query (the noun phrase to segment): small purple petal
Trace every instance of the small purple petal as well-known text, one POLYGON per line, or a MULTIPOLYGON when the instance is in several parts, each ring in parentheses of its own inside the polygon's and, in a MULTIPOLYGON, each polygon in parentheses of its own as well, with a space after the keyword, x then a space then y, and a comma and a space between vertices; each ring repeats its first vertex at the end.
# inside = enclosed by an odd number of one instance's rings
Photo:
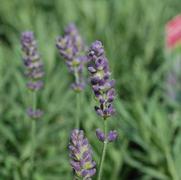
POLYGON ((36 119, 40 118, 43 114, 43 113, 40 109, 36 109, 35 112, 32 108, 28 108, 27 111, 28 116, 34 119, 36 119))
POLYGON ((96 113, 100 116, 104 116, 104 113, 103 112, 99 107, 95 106, 96 113))
POLYGON ((107 137, 109 142, 112 142, 116 140, 118 136, 117 131, 115 130, 113 130, 108 133, 108 137, 107 137))
POLYGON ((90 66, 89 65, 88 70, 89 72, 94 73, 96 72, 96 69, 94 67, 90 66))
POLYGON ((79 84, 75 83, 72 83, 71 87, 74 91, 79 92, 80 92, 84 89, 85 85, 84 83, 77 83, 79 84))
POLYGON ((96 169, 94 167, 93 169, 85 170, 83 170, 81 174, 82 174, 83 177, 88 178, 89 178, 95 175, 96 171, 96 169))
POLYGON ((105 135, 100 129, 96 129, 96 135, 99 140, 99 141, 104 142, 105 140, 105 135))
POLYGON ((29 82, 27 83, 27 87, 31 90, 35 91, 36 90, 40 90, 43 86, 43 82, 41 81, 36 81, 34 82, 29 82))

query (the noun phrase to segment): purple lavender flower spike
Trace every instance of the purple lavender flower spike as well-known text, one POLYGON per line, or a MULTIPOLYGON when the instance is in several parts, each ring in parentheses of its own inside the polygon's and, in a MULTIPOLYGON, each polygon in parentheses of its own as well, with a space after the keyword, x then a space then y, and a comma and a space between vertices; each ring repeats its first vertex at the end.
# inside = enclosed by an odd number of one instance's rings
POLYGON ((65 30, 64 33, 64 35, 62 36, 57 37, 56 46, 59 51, 60 55, 64 58, 69 71, 69 72, 73 74, 75 78, 75 83, 72 84, 73 91, 74 90, 78 92, 82 91, 84 87, 83 72, 83 68, 85 64, 86 62, 87 64, 87 56, 84 55, 85 49, 85 47, 82 39, 75 25, 73 24, 69 24, 65 30))
POLYGON ((32 32, 26 31, 28 32, 23 32, 21 36, 21 42, 23 54, 23 62, 26 68, 26 75, 29 80, 29 81, 27 84, 27 86, 30 90, 35 91, 40 89, 43 87, 43 83, 42 79, 44 75, 43 64, 37 49, 37 45, 33 32, 32 32))
POLYGON ((115 109, 113 108, 112 103, 115 97, 115 91, 114 87, 115 81, 110 79, 111 72, 110 74, 109 68, 108 61, 105 55, 104 49, 102 43, 99 41, 95 41, 91 46, 89 50, 88 58, 90 62, 89 67, 88 65, 88 70, 90 73, 90 79, 94 93, 96 98, 99 102, 99 106, 96 106, 95 109, 98 115, 106 119, 106 118, 111 116, 115 113, 115 109))
POLYGON ((107 138, 109 142, 112 142, 116 140, 118 136, 117 131, 115 130, 113 130, 108 133, 108 137, 107 138))
MULTIPOLYGON (((23 32, 21 36, 21 43, 23 54, 23 61, 25 68, 26 66, 26 70, 25 74, 28 79, 27 86, 27 88, 33 91, 37 91, 39 90, 43 87, 43 83, 42 79, 44 75, 43 64, 37 49, 37 45, 33 32, 26 31, 28 32, 23 32)), ((36 119, 41 117, 43 113, 42 112, 41 110, 37 109, 34 110, 31 108, 30 107, 27 111, 28 116, 33 119, 36 119)))
POLYGON ((81 177, 88 180, 89 179, 91 180, 91 177, 95 175, 96 171, 96 167, 95 169, 96 164, 93 160, 92 157, 92 151, 88 141, 87 138, 84 137, 84 133, 82 130, 74 129, 71 134, 70 140, 69 147, 71 162, 70 162, 76 176, 81 177))
POLYGON ((99 141, 104 142, 106 138, 104 133, 99 129, 96 129, 96 135, 99 140, 99 141))

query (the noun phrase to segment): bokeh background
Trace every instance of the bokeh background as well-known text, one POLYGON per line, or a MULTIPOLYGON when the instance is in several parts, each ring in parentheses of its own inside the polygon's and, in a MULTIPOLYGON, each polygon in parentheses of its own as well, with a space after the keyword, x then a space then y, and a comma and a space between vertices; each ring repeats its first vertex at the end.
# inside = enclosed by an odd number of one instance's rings
MULTIPOLYGON (((181 11, 181 0, 175 0, 58 0, 0 0, 0 6, 0 180, 28 180, 30 167, 29 159, 31 151, 30 134, 30 127, 31 123, 26 114, 26 109, 29 105, 30 99, 29 93, 26 87, 26 80, 21 56, 20 35, 22 31, 29 30, 34 31, 45 66, 46 75, 44 89, 39 93, 38 106, 44 110, 44 117, 37 121, 36 146, 34 180, 72 180, 72 173, 69 163, 67 147, 69 139, 69 133, 74 126, 75 114, 75 95, 69 87, 72 79, 62 59, 55 48, 55 38, 63 33, 65 26, 71 22, 75 22, 88 46, 95 40, 102 40, 111 67, 112 75, 116 81, 116 87, 117 97, 115 103, 117 114, 109 121, 109 129, 118 129, 119 137, 117 141, 109 145, 104 170, 104 180, 181 180, 181 130, 181 110, 179 102, 171 101, 165 91, 165 77, 173 63, 172 59, 165 55, 165 23, 181 11)), ((85 91, 81 110, 81 128, 85 130, 93 149, 94 159, 98 162, 101 153, 100 142, 96 139, 95 132, 96 127, 102 128, 102 122, 94 111, 94 99, 88 83, 85 91)))

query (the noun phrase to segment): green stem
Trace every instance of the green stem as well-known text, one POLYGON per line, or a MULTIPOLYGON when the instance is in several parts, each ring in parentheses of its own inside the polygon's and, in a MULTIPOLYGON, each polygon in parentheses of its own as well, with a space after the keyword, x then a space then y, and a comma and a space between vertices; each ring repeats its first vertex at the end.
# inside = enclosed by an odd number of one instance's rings
MULTIPOLYGON (((104 163, 106 152, 108 141, 107 140, 107 138, 104 142, 103 146, 101 159, 99 165, 99 167, 98 180, 101 180, 102 174, 104 163)), ((107 137, 107 120, 104 120, 104 131, 105 137, 107 137)))
MULTIPOLYGON (((34 164, 35 148, 35 142, 36 136, 35 138, 36 134, 36 120, 32 118, 31 121, 31 155, 30 159, 31 163, 31 178, 33 175, 34 164)), ((37 101, 36 92, 33 92, 32 95, 33 112, 36 111, 37 101)))
MULTIPOLYGON (((80 129, 80 109, 81 107, 80 108, 81 104, 81 98, 80 100, 81 97, 80 92, 76 92, 76 117, 75 128, 80 129)), ((74 75, 76 84, 80 83, 78 82, 80 81, 78 72, 76 66, 74 69, 74 75)))
POLYGON ((81 104, 81 98, 80 100, 81 96, 79 92, 76 92, 76 123, 75 121, 76 125, 75 126, 78 130, 80 127, 80 110, 81 106, 80 108, 81 104))

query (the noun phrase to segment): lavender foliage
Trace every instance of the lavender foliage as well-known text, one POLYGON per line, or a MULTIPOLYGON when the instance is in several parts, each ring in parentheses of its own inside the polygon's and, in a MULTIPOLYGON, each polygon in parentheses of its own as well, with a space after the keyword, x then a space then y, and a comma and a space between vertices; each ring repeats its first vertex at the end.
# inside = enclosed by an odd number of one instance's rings
POLYGON ((114 87, 115 81, 111 79, 110 78, 111 73, 110 72, 107 57, 106 59, 105 54, 103 46, 101 42, 99 41, 95 41, 91 46, 89 50, 89 54, 88 55, 90 63, 88 67, 88 71, 90 72, 90 77, 92 88, 94 92, 96 98, 99 102, 99 106, 95 106, 95 111, 96 109, 97 114, 105 119, 108 117, 112 116, 114 114, 115 110, 113 107, 112 103, 115 97, 115 91, 114 87))
POLYGON ((26 31, 28 32, 23 32, 21 36, 21 42, 23 54, 23 61, 26 68, 26 72, 25 73, 29 80, 28 84, 27 82, 27 86, 30 90, 34 91, 39 90, 43 87, 43 83, 42 79, 44 75, 43 64, 37 49, 37 45, 33 32, 26 31))
POLYGON ((87 138, 84 137, 84 133, 82 130, 74 129, 71 134, 69 147, 71 162, 70 162, 74 172, 76 176, 80 177, 87 180, 91 180, 91 177, 95 175, 96 171, 96 167, 95 169, 96 163, 93 161, 92 156, 92 151, 88 141, 87 138))
POLYGON ((62 36, 57 37, 56 45, 58 49, 60 54, 65 60, 65 62, 69 70, 69 72, 73 74, 75 78, 75 82, 73 83, 71 87, 76 91, 78 92, 82 91, 85 85, 84 83, 83 74, 83 69, 84 65, 87 61, 87 59, 85 55, 84 54, 85 50, 85 46, 81 37, 75 25, 73 24, 69 24, 65 30, 64 35, 62 36))

